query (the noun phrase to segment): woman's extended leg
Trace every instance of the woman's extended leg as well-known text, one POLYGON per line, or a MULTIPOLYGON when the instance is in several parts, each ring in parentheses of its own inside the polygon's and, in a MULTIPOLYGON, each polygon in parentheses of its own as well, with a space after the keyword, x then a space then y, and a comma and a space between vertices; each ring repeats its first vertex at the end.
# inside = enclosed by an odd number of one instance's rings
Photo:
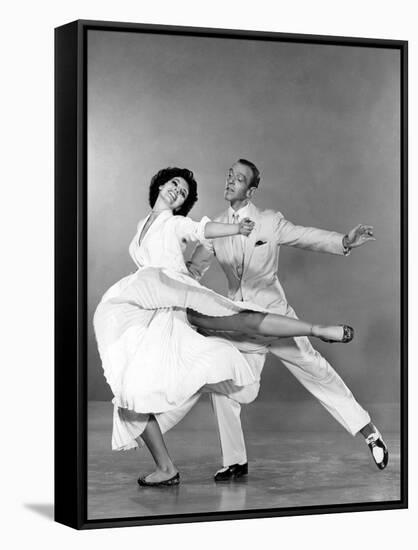
POLYGON ((158 423, 154 415, 150 415, 147 425, 145 429, 140 436, 147 446, 156 464, 156 470, 144 478, 141 478, 148 483, 160 483, 169 479, 176 475, 178 471, 171 459, 169 455, 158 423))
POLYGON ((310 336, 337 341, 342 341, 344 336, 344 327, 340 325, 334 326, 312 324, 299 319, 291 318, 283 315, 271 313, 262 313, 250 311, 243 311, 230 316, 220 317, 212 317, 201 314, 188 309, 187 315, 190 322, 194 325, 201 328, 210 330, 239 332, 253 335, 257 334, 265 336, 290 337, 301 336, 310 336))

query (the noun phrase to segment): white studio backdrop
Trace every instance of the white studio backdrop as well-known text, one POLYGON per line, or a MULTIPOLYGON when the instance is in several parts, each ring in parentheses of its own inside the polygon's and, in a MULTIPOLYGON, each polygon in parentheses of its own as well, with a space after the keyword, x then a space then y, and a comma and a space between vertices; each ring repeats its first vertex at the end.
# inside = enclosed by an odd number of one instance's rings
MULTIPOLYGON (((2 53, 2 133, 3 137, 1 222, 3 255, 2 286, 6 308, 2 308, 3 346, 2 363, 4 378, 2 409, 3 426, 2 441, 2 537, 7 548, 22 548, 35 544, 46 548, 99 548, 103 550, 129 546, 178 549, 238 547, 242 549, 264 546, 268 548, 304 547, 325 549, 338 548, 393 547, 415 537, 414 522, 417 518, 417 476, 414 470, 414 458, 418 453, 416 440, 418 411, 414 393, 417 383, 415 350, 410 346, 410 510, 192 524, 77 532, 51 521, 53 496, 53 28, 78 18, 299 33, 402 39, 410 40, 410 103, 418 96, 418 77, 416 19, 411 2, 403 0, 397 3, 382 1, 339 3, 326 0, 290 2, 223 2, 219 0, 203 3, 180 1, 174 2, 140 3, 128 1, 88 0, 56 3, 48 0, 35 3, 27 1, 3 6, 2 53)), ((417 204, 417 169, 416 160, 411 158, 410 183, 410 269, 410 312, 414 311, 418 296, 412 283, 417 275, 416 237, 418 229, 414 208, 417 204)), ((418 150, 416 106, 411 103, 410 108, 410 152, 418 150)), ((410 334, 412 343, 418 324, 410 318, 410 334)))

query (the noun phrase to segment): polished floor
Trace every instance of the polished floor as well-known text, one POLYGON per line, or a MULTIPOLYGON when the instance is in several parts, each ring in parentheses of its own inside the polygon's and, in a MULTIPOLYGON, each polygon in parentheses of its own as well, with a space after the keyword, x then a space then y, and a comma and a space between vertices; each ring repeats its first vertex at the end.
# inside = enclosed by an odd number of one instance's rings
POLYGON ((390 464, 382 473, 375 467, 368 450, 361 437, 352 438, 312 401, 296 404, 253 404, 243 413, 249 458, 249 475, 247 480, 224 484, 214 484, 213 474, 220 465, 218 440, 209 403, 203 398, 189 416, 166 436, 169 449, 181 473, 182 479, 180 486, 168 488, 144 488, 137 485, 136 478, 153 470, 152 461, 146 449, 123 452, 110 451, 112 409, 109 403, 89 402, 88 457, 88 519, 99 519, 191 513, 370 502, 395 501, 400 499, 400 470, 399 433, 393 429, 396 423, 387 418, 385 437, 390 449, 390 464), (306 422, 293 421, 296 412, 306 422), (311 430, 311 422, 317 427, 321 422, 321 429, 311 430))

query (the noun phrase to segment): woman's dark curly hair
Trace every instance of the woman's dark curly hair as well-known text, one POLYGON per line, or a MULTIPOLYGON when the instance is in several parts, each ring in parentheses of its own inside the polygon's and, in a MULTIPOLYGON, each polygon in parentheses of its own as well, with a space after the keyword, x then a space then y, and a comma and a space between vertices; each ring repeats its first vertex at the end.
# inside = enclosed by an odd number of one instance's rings
POLYGON ((186 216, 197 200, 197 183, 194 177, 193 172, 185 168, 169 167, 159 171, 158 173, 153 176, 151 182, 149 190, 149 201, 151 208, 154 206, 160 191, 159 187, 163 185, 168 181, 176 177, 181 177, 187 182, 189 189, 188 195, 181 207, 174 211, 174 214, 179 215, 186 216))

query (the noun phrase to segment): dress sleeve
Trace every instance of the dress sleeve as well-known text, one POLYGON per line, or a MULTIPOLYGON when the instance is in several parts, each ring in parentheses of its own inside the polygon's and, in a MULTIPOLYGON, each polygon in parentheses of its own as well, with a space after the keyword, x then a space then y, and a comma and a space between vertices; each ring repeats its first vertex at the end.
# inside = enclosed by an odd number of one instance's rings
POLYGON ((208 217, 204 216, 199 223, 190 218, 182 216, 175 216, 176 221, 175 225, 175 229, 178 239, 188 242, 206 242, 204 231, 206 224, 211 221, 208 217))

